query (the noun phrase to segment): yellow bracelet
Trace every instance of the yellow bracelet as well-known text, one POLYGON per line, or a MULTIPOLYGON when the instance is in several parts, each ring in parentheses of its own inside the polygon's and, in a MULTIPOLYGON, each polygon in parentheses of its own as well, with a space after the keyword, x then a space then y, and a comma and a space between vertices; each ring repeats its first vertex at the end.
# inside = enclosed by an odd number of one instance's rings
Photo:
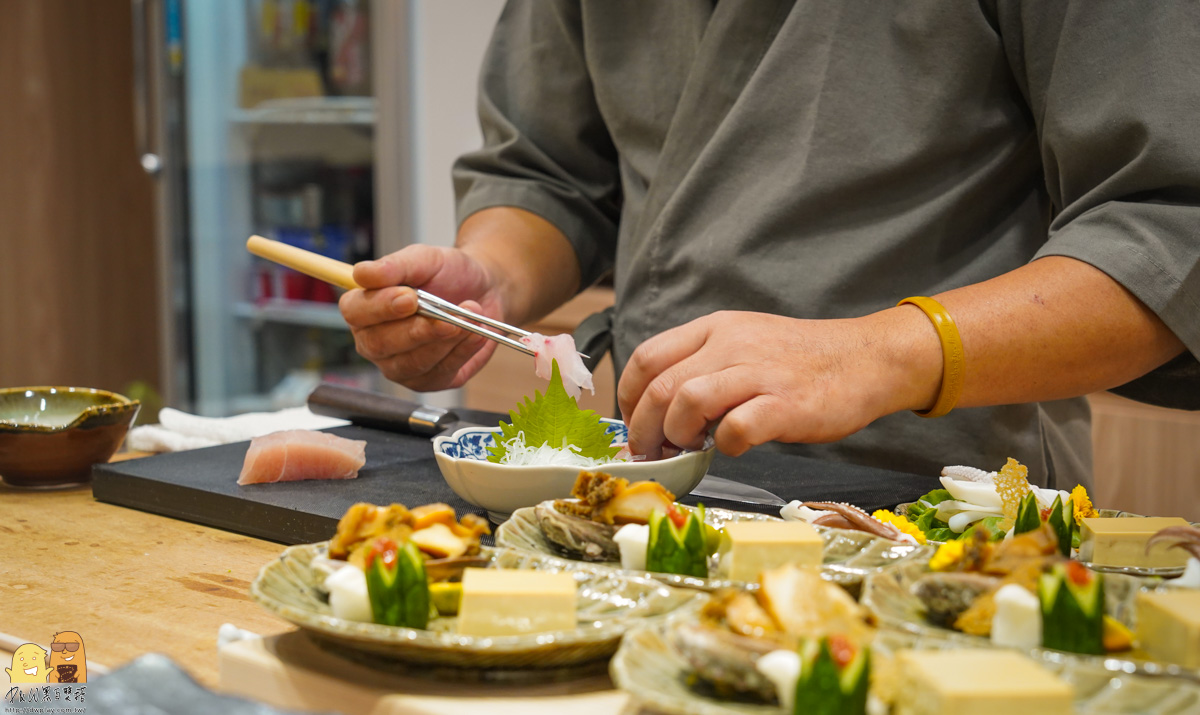
POLYGON ((915 306, 924 312, 931 321, 938 334, 943 352, 943 377, 938 397, 933 407, 924 411, 913 410, 919 416, 929 418, 940 417, 947 414, 955 407, 962 393, 965 374, 965 355, 960 334, 952 318, 939 302, 929 297, 915 296, 900 301, 897 306, 907 303, 915 306))

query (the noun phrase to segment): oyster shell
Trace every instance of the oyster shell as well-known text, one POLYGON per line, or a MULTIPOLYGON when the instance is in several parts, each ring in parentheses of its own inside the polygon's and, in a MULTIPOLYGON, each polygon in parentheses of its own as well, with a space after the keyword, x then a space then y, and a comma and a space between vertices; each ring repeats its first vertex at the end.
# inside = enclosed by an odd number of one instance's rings
POLYGON ((585 561, 620 561, 620 550, 613 537, 619 527, 595 521, 588 518, 560 512, 550 503, 543 503, 535 506, 535 516, 546 539, 573 555, 577 555, 585 561))
POLYGON ((742 696, 769 703, 778 702, 774 684, 754 667, 758 658, 780 647, 771 640, 753 638, 735 634, 721 628, 701 623, 681 622, 669 630, 668 638, 673 648, 684 657, 699 677, 710 684, 723 696, 742 696))
POLYGON ((926 616, 929 622, 940 627, 951 628, 959 616, 969 608, 979 597, 996 589, 1000 584, 1000 579, 975 573, 949 572, 940 573, 936 572, 923 575, 912 584, 912 592, 924 605, 927 611, 926 616))

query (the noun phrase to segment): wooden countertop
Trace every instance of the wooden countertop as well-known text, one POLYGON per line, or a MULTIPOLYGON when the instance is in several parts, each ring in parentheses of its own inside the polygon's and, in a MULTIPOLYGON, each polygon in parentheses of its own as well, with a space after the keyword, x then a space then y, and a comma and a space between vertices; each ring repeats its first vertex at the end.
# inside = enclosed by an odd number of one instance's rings
POLYGON ((0 485, 0 620, 0 631, 22 641, 49 643, 57 631, 72 630, 82 635, 88 659, 113 668, 150 651, 166 654, 206 686, 217 686, 217 633, 224 622, 267 636, 294 629, 256 604, 248 596, 248 586, 261 567, 282 551, 282 545, 94 501, 89 485, 58 490, 32 491, 0 485))
POLYGON ((393 683, 347 663, 333 667, 311 652, 300 666, 286 666, 266 654, 290 643, 284 650, 315 650, 291 624, 270 614, 251 600, 247 589, 260 568, 284 550, 279 544, 95 501, 89 485, 53 490, 17 489, 0 483, 0 626, 0 658, 8 666, 12 650, 23 641, 49 645, 57 631, 72 630, 82 635, 88 662, 113 669, 147 653, 164 653, 202 684, 285 707, 356 713, 471 713, 486 705, 492 712, 553 713, 568 709, 579 715, 638 711, 604 676, 542 687, 508 687, 398 679, 393 683), (262 641, 244 641, 218 655, 217 632, 225 622, 267 637, 262 641), (322 688, 300 687, 320 681, 322 688))

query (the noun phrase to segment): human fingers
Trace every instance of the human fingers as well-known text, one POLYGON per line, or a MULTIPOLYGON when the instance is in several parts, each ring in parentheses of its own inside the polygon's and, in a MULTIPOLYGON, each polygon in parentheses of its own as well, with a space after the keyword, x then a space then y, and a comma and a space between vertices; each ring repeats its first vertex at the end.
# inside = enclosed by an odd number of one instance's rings
POLYGON ((785 407, 777 396, 762 394, 754 397, 732 408, 721 419, 714 432, 714 443, 721 452, 730 456, 740 456, 751 447, 768 442, 780 436, 780 416, 785 407))
POLYGON ((382 288, 390 286, 405 285, 419 287, 429 282, 444 267, 446 259, 446 250, 440 247, 423 244, 414 244, 375 260, 360 262, 354 266, 353 276, 356 283, 364 288, 382 288))
POLYGON ((460 329, 445 322, 422 316, 411 316, 405 319, 385 321, 360 327, 351 327, 357 351, 365 358, 374 362, 413 352, 430 344, 445 343, 443 353, 448 352, 453 342, 462 338, 460 329))
MULTIPOLYGON (((452 349, 435 362, 424 372, 408 378, 402 383, 411 389, 419 391, 433 391, 460 387, 481 368, 494 350, 495 343, 480 336, 465 332, 461 339, 456 342, 452 349)), ((409 368, 414 365, 410 361, 409 368)))
MULTIPOLYGON (((652 380, 643 392, 637 404, 626 421, 628 428, 628 444, 632 453, 642 455, 651 460, 661 458, 663 443, 670 439, 665 432, 665 416, 678 396, 679 391, 694 378, 721 369, 711 363, 711 356, 699 353, 685 357, 682 361, 669 367, 652 380)), ((672 444, 682 447, 691 446, 671 440, 672 444)))
MULTIPOLYGON (((664 332, 650 338, 637 347, 623 371, 617 389, 618 407, 627 424, 640 403, 647 388, 667 369, 699 351, 707 339, 709 332, 706 321, 702 318, 664 332)), ((655 389, 673 392, 670 385, 661 384, 655 389)), ((667 393, 658 397, 670 397, 667 393)))
POLYGON ((747 366, 738 365, 714 372, 697 375, 683 382, 676 391, 663 417, 663 434, 671 443, 687 449, 700 449, 706 440, 709 429, 729 411, 759 394, 761 390, 760 379, 761 373, 747 366))
POLYGON ((415 291, 410 288, 398 286, 371 290, 355 289, 344 293, 338 301, 339 309, 344 319, 351 328, 366 328, 382 323, 405 319, 416 313, 417 303, 415 291))

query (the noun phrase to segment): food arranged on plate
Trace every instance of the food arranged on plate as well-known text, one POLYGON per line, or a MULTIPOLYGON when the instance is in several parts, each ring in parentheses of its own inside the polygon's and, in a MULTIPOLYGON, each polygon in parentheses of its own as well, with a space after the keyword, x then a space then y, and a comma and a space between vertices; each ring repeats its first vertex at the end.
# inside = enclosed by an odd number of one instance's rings
POLYGON ((495 463, 521 466, 564 465, 588 468, 619 461, 629 461, 632 457, 619 445, 614 445, 612 435, 596 412, 579 408, 575 397, 569 394, 556 360, 551 363, 550 380, 544 394, 536 391, 533 398, 526 398, 510 415, 510 423, 500 422, 500 433, 489 450, 488 460, 495 463))
MULTIPOLYGON (((963 647, 948 641, 927 641, 874 627, 870 613, 840 588, 824 581, 812 567, 789 565, 762 572, 758 591, 727 590, 716 592, 699 612, 629 633, 610 670, 617 684, 657 711, 672 713, 844 713, 851 715, 871 713, 955 715, 964 712, 1074 713, 1077 702, 1095 698, 1098 685, 1114 679, 1112 673, 1097 681, 1095 670, 1063 677, 1026 656, 1011 650, 963 647)), ((1141 688, 1162 700, 1163 694, 1145 681, 1127 678, 1116 687, 1141 688)), ((1200 686, 1183 688, 1192 703, 1200 703, 1200 686)))
POLYGON ((488 511, 493 520, 503 521, 518 509, 569 496, 580 469, 599 469, 634 481, 654 481, 681 494, 690 492, 704 476, 716 450, 710 444, 701 450, 683 450, 654 461, 630 454, 626 446, 627 428, 621 421, 602 418, 593 411, 580 408, 575 398, 568 394, 557 359, 548 364, 550 381, 544 393, 538 392, 522 401, 497 428, 466 428, 434 438, 434 453, 441 473, 452 490, 465 501, 488 511))
MULTIPOLYGON (((845 590, 822 579, 818 570, 808 566, 787 565, 761 572, 756 592, 731 589, 716 592, 702 609, 698 619, 681 621, 667 633, 670 641, 690 664, 695 674, 720 693, 772 702, 790 703, 798 681, 816 665, 823 671, 838 670, 838 677, 817 679, 846 681, 848 697, 856 697, 866 676, 869 646, 875 630, 868 623, 869 615, 845 590)), ((821 695, 830 699, 841 697, 832 691, 821 695)))
POLYGON ((1014 713, 1019 712, 1031 715, 1071 715, 1074 711, 1075 692, 1071 685, 1027 658, 1013 652, 976 649, 954 650, 902 650, 895 656, 901 680, 901 691, 914 697, 897 699, 894 715, 957 715, 961 713, 1014 713))
POLYGON ((1152 542, 1154 535, 1169 529, 1185 530, 1191 527, 1187 521, 1178 517, 1156 517, 1134 518, 1100 517, 1084 517, 1080 523, 1079 559, 1100 566, 1154 568, 1182 568, 1186 566, 1189 556, 1188 550, 1173 549, 1167 540, 1173 532, 1168 531, 1165 538, 1152 542))
POLYGON ((929 541, 943 542, 964 539, 976 528, 986 529, 993 539, 1003 538, 1010 533, 1019 534, 1037 529, 1043 523, 1049 524, 1058 536, 1060 552, 1065 556, 1079 546, 1079 526, 1083 518, 1098 516, 1084 487, 1078 485, 1070 492, 1033 486, 1029 483, 1027 468, 1010 457, 1006 464, 995 472, 960 466, 944 468, 940 480, 942 488, 931 491, 906 508, 902 516, 922 532, 929 541))
POLYGON ((1200 591, 1159 578, 1099 572, 1060 554, 1054 528, 1045 523, 1036 530, 995 542, 981 530, 966 539, 943 543, 928 564, 910 563, 869 577, 862 600, 886 627, 1033 652, 1040 649, 1126 661, 1131 670, 1189 674, 1200 679, 1195 653, 1200 645, 1200 591))
POLYGON ((620 561, 623 568, 642 571, 648 570, 689 575, 705 579, 709 573, 709 557, 717 551, 718 532, 705 522, 703 508, 693 511, 676 503, 674 495, 657 483, 646 481, 630 484, 628 480, 602 472, 581 471, 571 492, 573 499, 561 499, 535 506, 535 513, 545 536, 570 555, 590 561, 620 561))
POLYGON ((1136 637, 1147 655, 1154 660, 1176 664, 1200 671, 1200 589, 1175 589, 1170 591, 1140 592, 1136 598, 1136 637))
POLYGON ((710 590, 727 586, 754 588, 760 570, 790 562, 821 566, 823 576, 857 594, 867 573, 908 560, 927 559, 934 549, 859 531, 790 522, 768 515, 677 504, 672 493, 655 482, 633 482, 602 472, 582 472, 576 478, 572 498, 545 501, 535 507, 519 509, 496 530, 496 545, 603 565, 649 576, 668 584, 710 590), (652 525, 652 513, 662 514, 652 525), (708 577, 698 576, 704 569, 708 577))
POLYGON ((840 583, 856 593, 866 573, 904 560, 926 558, 933 550, 856 531, 812 526, 804 522, 788 522, 767 515, 680 505, 671 493, 655 482, 633 482, 601 472, 583 472, 577 477, 572 498, 546 501, 531 509, 520 509, 496 531, 497 545, 601 564, 649 575, 670 584, 709 589, 732 585, 753 587, 760 571, 787 563, 821 566, 825 578, 840 583))
MULTIPOLYGON (((546 392, 525 400, 492 435, 481 463, 518 468, 558 467, 573 471, 570 493, 518 507, 496 533, 497 549, 481 546, 489 522, 439 503, 421 506, 354 504, 327 543, 293 547, 261 573, 251 590, 258 602, 331 644, 425 667, 536 669, 600 663, 626 642, 611 665, 614 680, 647 704, 667 712, 733 712, 945 714, 967 712, 1071 713, 1099 700, 1096 672, 1115 663, 1126 673, 1107 676, 1126 693, 1145 693, 1163 713, 1177 712, 1144 674, 1193 679, 1175 700, 1200 706, 1200 580, 1200 530, 1181 519, 1116 517, 1096 510, 1082 485, 1069 492, 1033 487, 1024 466, 1011 459, 996 472, 947 466, 938 489, 895 511, 867 512, 852 504, 813 500, 791 502, 776 517, 681 505, 663 483, 616 474, 619 467, 643 462, 626 450, 614 425, 579 407, 573 396, 585 376, 560 374, 560 361, 578 357, 573 346, 532 335, 549 382, 546 392), (1186 573, 1175 581, 1104 571, 1124 568, 1186 573)), ((240 483, 355 476, 363 464, 361 443, 318 433, 272 436, 252 445, 240 483)), ((516 481, 495 486, 515 491, 516 481)))
POLYGON ((261 605, 338 647, 347 647, 426 667, 525 669, 571 667, 605 658, 616 649, 619 638, 633 623, 667 617, 697 605, 700 595, 606 569, 594 569, 578 563, 479 545, 479 537, 489 531, 485 520, 471 513, 459 517, 445 503, 409 508, 397 503, 385 507, 362 503, 349 508, 329 542, 289 547, 279 558, 263 568, 250 591, 261 605))
POLYGON ((458 520, 452 507, 441 503, 419 506, 410 510, 400 503, 383 507, 359 502, 349 508, 340 521, 335 534, 328 544, 328 555, 333 564, 327 564, 332 572, 325 582, 333 615, 345 619, 424 629, 430 616, 457 614, 463 572, 470 567, 487 565, 487 560, 481 556, 480 536, 491 532, 485 519, 468 513, 458 520))
POLYGON ((781 510, 781 517, 786 520, 804 522, 819 526, 860 531, 901 543, 918 544, 926 544, 927 540, 924 533, 916 526, 904 518, 886 510, 878 510, 871 514, 854 505, 840 502, 832 502, 800 501, 796 500, 786 505, 781 510))

